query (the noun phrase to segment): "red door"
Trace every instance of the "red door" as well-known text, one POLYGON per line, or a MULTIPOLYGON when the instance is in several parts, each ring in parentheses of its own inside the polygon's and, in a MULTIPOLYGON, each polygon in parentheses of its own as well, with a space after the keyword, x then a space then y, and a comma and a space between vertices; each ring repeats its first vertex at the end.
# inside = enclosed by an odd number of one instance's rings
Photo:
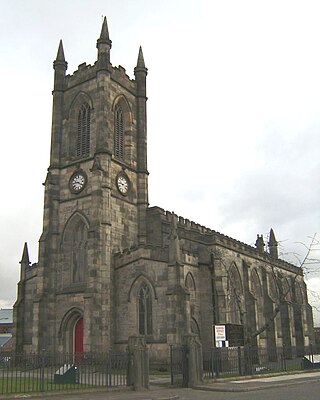
POLYGON ((83 353, 83 318, 81 318, 76 322, 74 330, 74 352, 77 353, 83 353))

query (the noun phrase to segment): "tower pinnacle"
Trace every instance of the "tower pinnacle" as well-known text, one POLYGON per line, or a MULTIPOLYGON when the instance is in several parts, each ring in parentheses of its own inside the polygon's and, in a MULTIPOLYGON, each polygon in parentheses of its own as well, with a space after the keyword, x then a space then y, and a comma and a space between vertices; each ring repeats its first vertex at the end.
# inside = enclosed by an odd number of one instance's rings
POLYGON ((20 263, 21 266, 20 271, 20 279, 21 281, 25 279, 26 273, 26 269, 28 269, 30 265, 30 262, 28 248, 27 243, 25 243, 24 246, 22 256, 20 263))
POLYGON ((134 67, 134 72, 137 84, 137 96, 142 97, 146 98, 146 78, 148 70, 145 66, 144 58, 143 56, 142 47, 140 46, 138 55, 137 64, 135 68, 134 67))
POLYGON ((105 16, 104 18, 103 23, 101 31, 100 38, 98 39, 103 40, 110 40, 109 35, 108 27, 107 23, 107 20, 105 16))
POLYGON ((141 68, 145 69, 146 68, 145 65, 142 49, 142 48, 140 45, 139 51, 137 63, 137 68, 141 68))
POLYGON ((56 90, 60 91, 64 89, 66 70, 67 70, 67 63, 65 60, 63 45, 62 40, 60 40, 57 55, 55 60, 53 63, 53 67, 55 71, 54 86, 54 90, 56 90))
POLYGON ((61 61, 65 62, 65 59, 63 45, 62 40, 60 40, 57 54, 56 61, 61 61))
POLYGON ((107 20, 105 16, 104 18, 100 35, 99 39, 97 40, 98 58, 98 62, 102 68, 106 68, 107 66, 110 62, 110 50, 112 46, 112 42, 109 37, 109 33, 108 29, 107 20))
POLYGON ((28 266, 30 265, 30 261, 29 256, 27 243, 25 242, 22 255, 22 260, 21 258, 20 264, 23 266, 28 266))
POLYGON ((278 257, 278 243, 276 240, 274 232, 272 228, 271 227, 269 238, 269 251, 272 258, 277 259, 278 257))

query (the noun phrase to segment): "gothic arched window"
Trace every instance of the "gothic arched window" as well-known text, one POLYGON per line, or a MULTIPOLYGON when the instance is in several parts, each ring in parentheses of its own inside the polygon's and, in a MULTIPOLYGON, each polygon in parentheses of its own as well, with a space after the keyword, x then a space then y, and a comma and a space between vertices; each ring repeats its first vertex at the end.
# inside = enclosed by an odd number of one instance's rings
POLYGON ((298 282, 295 282, 295 293, 296 303, 301 306, 303 303, 303 294, 301 286, 298 282))
POLYGON ((258 329, 262 327, 264 322, 262 309, 263 310, 264 309, 263 296, 262 288, 260 279, 257 270, 254 268, 251 272, 251 292, 253 296, 254 300, 254 315, 249 316, 249 318, 253 318, 253 320, 252 320, 256 327, 256 329, 258 329))
POLYGON ((230 268, 228 272, 228 281, 229 313, 229 322, 236 324, 242 324, 242 284, 240 275, 237 267, 233 264, 230 268))
POLYGON ((262 289, 259 276, 256 269, 253 269, 251 273, 251 291, 253 294, 256 300, 260 299, 262 296, 262 289))
POLYGON ((283 278, 281 284, 282 282, 281 288, 282 292, 282 296, 283 300, 288 301, 286 302, 291 302, 292 298, 292 292, 291 287, 287 278, 283 278))
POLYGON ((72 283, 80 283, 85 281, 87 260, 87 228, 83 222, 82 224, 82 220, 76 227, 73 233, 72 244, 72 283))
POLYGON ((123 109, 119 106, 117 106, 115 110, 115 143, 114 141, 115 147, 115 157, 119 159, 124 160, 124 114, 123 109))
POLYGON ((84 103, 81 107, 78 114, 78 125, 77 136, 76 155, 77 157, 88 156, 90 153, 90 123, 91 111, 90 107, 88 103, 84 103))
POLYGON ((152 301, 150 288, 147 284, 143 284, 139 290, 138 295, 138 315, 139 335, 148 335, 152 334, 152 301))
POLYGON ((189 292, 190 296, 190 312, 192 316, 195 314, 196 302, 196 288, 193 276, 189 271, 185 279, 185 285, 189 292))
POLYGON ((269 279, 269 296, 274 302, 278 300, 278 291, 277 282, 273 271, 271 272, 270 272, 268 277, 269 279))

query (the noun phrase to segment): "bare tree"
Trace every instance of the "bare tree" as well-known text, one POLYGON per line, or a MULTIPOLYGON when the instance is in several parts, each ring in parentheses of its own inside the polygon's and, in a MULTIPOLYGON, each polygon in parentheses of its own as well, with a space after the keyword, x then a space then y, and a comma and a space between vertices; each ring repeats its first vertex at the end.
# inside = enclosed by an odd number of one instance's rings
MULTIPOLYGON (((253 332, 248 334, 246 313, 247 313, 244 303, 244 297, 237 286, 232 276, 230 276, 230 268, 227 267, 222 256, 221 258, 221 263, 223 266, 230 286, 229 289, 229 295, 234 297, 239 313, 239 322, 244 328, 244 338, 245 344, 253 344, 256 338, 262 333, 267 330, 274 321, 281 310, 281 305, 287 302, 289 294, 293 291, 293 287, 296 283, 297 279, 300 274, 296 273, 291 280, 291 285, 284 285, 284 281, 281 273, 271 266, 270 270, 276 286, 277 294, 273 300, 274 302, 274 306, 272 314, 265 319, 264 323, 253 332)), ((304 274, 314 273, 320 271, 320 259, 314 256, 315 253, 320 251, 320 244, 316 233, 310 238, 310 243, 307 245, 301 242, 298 242, 305 248, 305 254, 302 259, 297 253, 286 253, 295 256, 297 267, 302 269, 304 274)), ((320 302, 320 297, 318 293, 313 292, 312 295, 317 297, 320 302)))

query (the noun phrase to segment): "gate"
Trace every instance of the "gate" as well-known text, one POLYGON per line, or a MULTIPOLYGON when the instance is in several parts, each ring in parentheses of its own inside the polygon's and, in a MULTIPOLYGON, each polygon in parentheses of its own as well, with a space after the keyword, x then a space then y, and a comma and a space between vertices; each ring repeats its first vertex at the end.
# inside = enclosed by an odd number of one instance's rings
POLYGON ((176 346, 170 345, 170 364, 171 384, 180 386, 187 387, 189 378, 188 373, 188 348, 186 345, 176 346))

